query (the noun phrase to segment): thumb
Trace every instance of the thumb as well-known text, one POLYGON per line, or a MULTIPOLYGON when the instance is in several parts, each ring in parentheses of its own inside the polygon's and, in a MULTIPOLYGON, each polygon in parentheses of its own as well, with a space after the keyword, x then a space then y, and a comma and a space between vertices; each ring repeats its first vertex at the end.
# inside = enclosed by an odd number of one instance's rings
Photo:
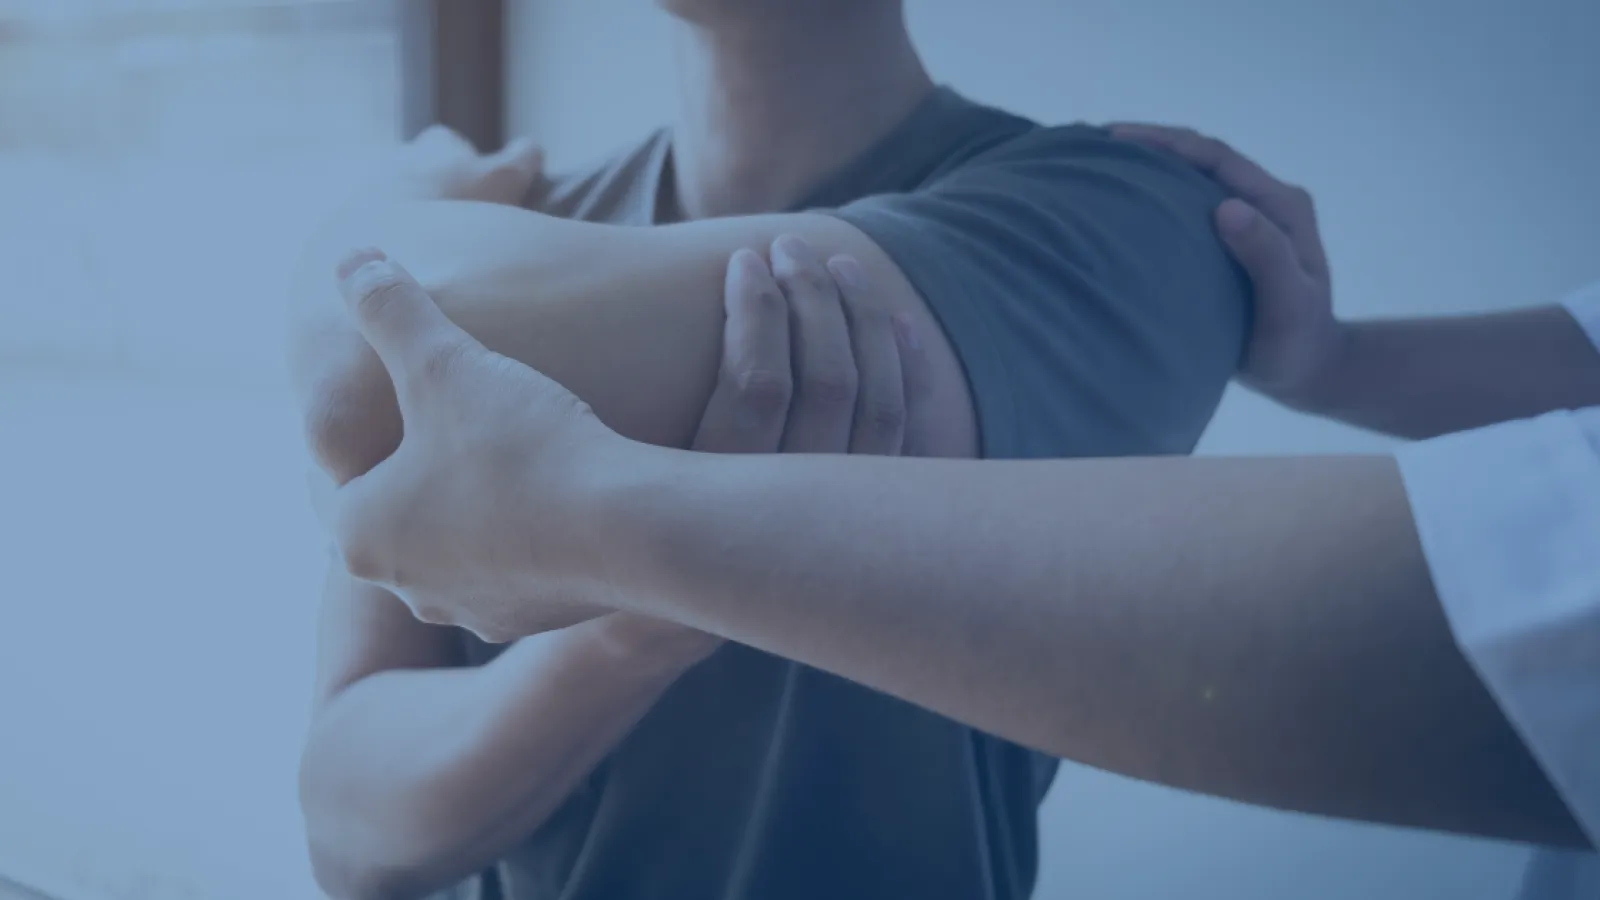
POLYGON ((1249 275, 1255 287, 1259 302, 1272 302, 1286 294, 1296 293, 1302 273, 1299 261, 1292 242, 1280 228, 1258 210, 1241 200, 1234 198, 1225 201, 1217 210, 1217 228, 1224 242, 1249 275))
POLYGON ((337 274, 342 295, 353 313, 361 334, 378 355, 394 384, 403 410, 419 379, 436 376, 441 362, 476 344, 472 337, 447 318, 427 291, 402 267, 379 250, 355 251, 340 264, 337 274))

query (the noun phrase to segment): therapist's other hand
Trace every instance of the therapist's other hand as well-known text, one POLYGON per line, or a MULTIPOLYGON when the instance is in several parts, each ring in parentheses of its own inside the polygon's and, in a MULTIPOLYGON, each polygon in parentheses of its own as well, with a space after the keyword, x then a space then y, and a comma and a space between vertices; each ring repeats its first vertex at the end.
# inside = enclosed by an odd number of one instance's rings
POLYGON ((1224 142, 1189 129, 1145 124, 1112 125, 1114 136, 1164 148, 1179 155, 1220 183, 1232 196, 1216 210, 1216 226, 1221 237, 1253 281, 1256 303, 1254 331, 1240 375, 1240 381, 1283 404, 1298 408, 1310 404, 1337 370, 1343 343, 1342 327, 1333 314, 1331 276, 1311 194, 1302 188, 1284 182, 1224 142))
MULTIPOLYGON (((723 353, 716 384, 691 446, 695 451, 714 453, 852 453, 899 455, 904 445, 908 403, 924 391, 928 380, 924 358, 896 332, 901 329, 864 289, 859 265, 845 257, 826 260, 798 238, 782 238, 771 247, 772 266, 755 251, 742 250, 730 259, 724 290, 725 316, 723 353)), ((665 648, 678 657, 703 658, 721 645, 721 639, 677 624, 632 613, 616 613, 599 625, 629 648, 655 653, 665 648)))
MULTIPOLYGON (((448 320, 415 281, 377 251, 364 251, 341 266, 341 290, 396 388, 405 434, 396 453, 325 498, 324 511, 351 574, 394 590, 423 621, 462 626, 492 642, 571 624, 623 606, 605 545, 605 528, 595 517, 609 484, 649 468, 663 452, 624 439, 604 427, 578 398, 522 364, 490 352, 448 320)), ((786 238, 774 246, 771 271, 755 253, 741 253, 730 261, 723 365, 694 447, 718 452, 901 453, 908 407, 926 395, 927 361, 903 321, 893 319, 863 291, 859 267, 848 259, 820 260, 802 243, 786 238)), ((637 639, 671 636, 677 628, 636 616, 614 616, 614 629, 637 639)))

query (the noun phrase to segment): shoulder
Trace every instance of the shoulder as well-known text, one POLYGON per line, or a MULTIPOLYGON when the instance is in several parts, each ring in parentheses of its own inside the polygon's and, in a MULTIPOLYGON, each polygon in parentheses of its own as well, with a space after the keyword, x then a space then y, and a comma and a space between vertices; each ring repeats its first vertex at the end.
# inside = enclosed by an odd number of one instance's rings
POLYGON ((1178 156, 1167 151, 1114 138, 1106 128, 1083 123, 1052 126, 1036 125, 1009 135, 951 169, 950 176, 990 176, 1028 184, 1047 199, 1059 192, 1074 199, 1100 197, 1114 204, 1126 207, 1153 203, 1192 219, 1198 210, 1208 228, 1212 210, 1228 196, 1219 184, 1178 156))

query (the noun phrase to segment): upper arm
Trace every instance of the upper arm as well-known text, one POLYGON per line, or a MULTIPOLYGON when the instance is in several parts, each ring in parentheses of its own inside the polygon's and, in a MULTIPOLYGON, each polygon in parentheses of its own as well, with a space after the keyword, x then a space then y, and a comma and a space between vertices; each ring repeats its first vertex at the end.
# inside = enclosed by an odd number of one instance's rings
POLYGON ((1212 229, 1212 212, 1225 195, 1214 183, 1171 156, 1101 138, 1087 128, 1040 129, 986 153, 917 193, 867 198, 834 213, 863 234, 894 264, 940 325, 964 372, 987 456, 1117 455, 1189 452, 1208 422, 1243 353, 1249 314, 1249 288, 1212 229))
POLYGON ((400 600, 381 588, 356 580, 347 574, 337 560, 329 560, 319 621, 315 707, 318 711, 344 689, 366 677, 388 670, 450 667, 461 664, 463 651, 458 630, 425 624, 416 619, 400 600))

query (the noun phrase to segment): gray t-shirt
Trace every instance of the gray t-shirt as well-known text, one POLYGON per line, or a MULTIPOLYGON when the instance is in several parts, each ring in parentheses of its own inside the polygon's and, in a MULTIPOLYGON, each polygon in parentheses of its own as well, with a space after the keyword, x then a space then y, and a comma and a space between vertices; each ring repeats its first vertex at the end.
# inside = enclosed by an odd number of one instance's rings
MULTIPOLYGON (((1049 128, 940 90, 883 142, 816 190, 799 209, 827 209, 864 231, 897 262, 931 307, 962 361, 974 396, 986 458, 1187 453, 1194 447, 1240 358, 1249 315, 1247 286, 1212 232, 1212 210, 1225 196, 1219 187, 1172 156, 1109 139, 1102 129, 1083 126, 1049 128)), ((1036 809, 1054 774, 1056 761, 851 682, 741 646, 729 645, 682 678, 547 823, 459 896, 516 900, 961 898, 965 900, 1020 900, 1032 892, 1038 860, 1036 809)), ((529 202, 543 213, 644 226, 670 207, 670 139, 664 132, 597 170, 539 184, 529 202)), ((475 644, 479 661, 493 651, 475 644)))

